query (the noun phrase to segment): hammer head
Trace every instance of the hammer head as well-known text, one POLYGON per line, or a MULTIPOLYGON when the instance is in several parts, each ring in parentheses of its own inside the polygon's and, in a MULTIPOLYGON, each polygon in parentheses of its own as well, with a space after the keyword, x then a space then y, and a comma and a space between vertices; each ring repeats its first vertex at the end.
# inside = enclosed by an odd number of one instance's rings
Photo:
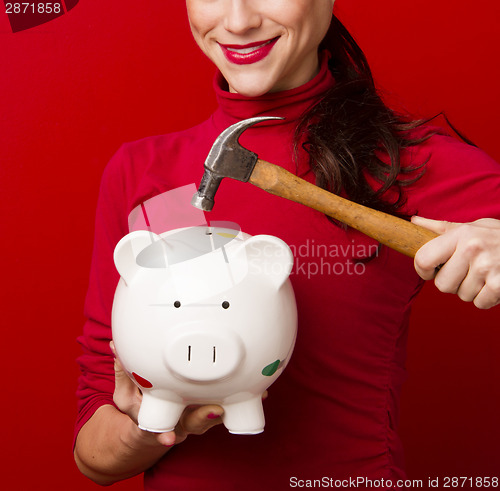
POLYGON ((263 121, 279 119, 284 119, 277 117, 256 117, 241 121, 229 127, 221 133, 210 150, 204 165, 205 169, 198 191, 194 195, 191 202, 192 205, 204 211, 211 211, 214 205, 214 197, 222 179, 228 177, 244 182, 249 180, 258 159, 257 155, 244 147, 239 142, 239 136, 249 127, 263 121))

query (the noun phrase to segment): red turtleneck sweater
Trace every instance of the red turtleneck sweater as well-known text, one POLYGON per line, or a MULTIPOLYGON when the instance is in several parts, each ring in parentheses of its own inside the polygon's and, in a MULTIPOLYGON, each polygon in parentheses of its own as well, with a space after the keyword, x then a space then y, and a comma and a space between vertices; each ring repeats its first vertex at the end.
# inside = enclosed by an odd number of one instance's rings
MULTIPOLYGON (((252 186, 227 179, 217 193, 215 210, 206 216, 207 220, 228 220, 238 223, 246 233, 275 235, 287 242, 295 253, 295 265, 291 277, 298 303, 299 331, 295 352, 286 371, 270 389, 270 396, 265 402, 266 430, 258 436, 231 436, 222 425, 201 436, 192 436, 172 450, 145 475, 145 490, 225 490, 288 489, 295 479, 308 479, 361 477, 396 480, 404 475, 401 445, 397 433, 400 388, 405 378, 405 349, 411 303, 423 283, 413 269, 412 260, 377 244, 359 233, 338 228, 316 211, 271 195, 252 186)), ((215 139, 225 128, 239 120, 260 115, 282 116, 286 119, 249 128, 240 141, 264 159, 296 172, 292 159, 292 137, 298 117, 334 83, 324 60, 320 73, 312 81, 296 89, 252 99, 221 90, 219 77, 215 86, 219 107, 209 120, 187 131, 149 138, 123 145, 104 171, 97 212, 94 255, 85 309, 88 320, 79 340, 84 348, 80 363, 78 431, 100 405, 111 404, 114 384, 112 355, 109 350, 111 306, 118 276, 111 259, 115 245, 128 231, 128 215, 136 206, 170 190, 201 182, 204 161, 215 139)), ((403 152, 404 165, 421 164, 428 158, 426 175, 408 189, 407 210, 425 217, 465 222, 482 217, 500 218, 500 166, 478 150, 439 134, 418 147, 403 152)), ((190 193, 184 193, 187 201, 163 209, 165 221, 182 227, 178 206, 189 209, 190 193)), ((302 153, 298 163, 298 174, 309 181, 315 180, 302 153)))

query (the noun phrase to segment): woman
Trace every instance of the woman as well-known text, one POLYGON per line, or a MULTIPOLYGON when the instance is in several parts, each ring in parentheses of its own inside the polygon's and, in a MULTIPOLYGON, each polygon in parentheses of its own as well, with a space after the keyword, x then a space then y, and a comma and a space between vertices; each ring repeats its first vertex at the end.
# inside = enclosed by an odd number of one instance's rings
POLYGON ((411 303, 423 284, 415 270, 425 279, 431 279, 441 264, 435 282, 442 291, 452 292, 484 309, 500 301, 500 223, 494 219, 474 221, 484 217, 500 217, 500 204, 492 199, 500 191, 500 167, 481 152, 424 126, 400 120, 377 97, 365 59, 342 25, 331 16, 334 0, 186 0, 190 24, 196 42, 220 70, 215 86, 219 107, 209 120, 190 130, 124 145, 111 161, 104 174, 99 201, 92 272, 86 306, 87 323, 81 340, 84 350, 79 391, 80 409, 74 457, 83 473, 103 485, 146 471, 145 489, 282 489, 304 479, 381 479, 387 489, 404 477, 401 444, 396 432, 401 384, 404 379, 405 346, 411 303), (217 195, 217 206, 209 218, 234 221, 250 234, 267 233, 281 237, 296 251, 296 268, 292 277, 299 310, 299 335, 294 356, 265 403, 267 427, 262 436, 232 437, 220 426, 199 439, 187 435, 203 433, 220 423, 221 407, 207 406, 186 409, 175 431, 158 435, 139 430, 135 424, 141 395, 121 369, 110 351, 110 310, 118 276, 111 261, 115 244, 128 232, 127 217, 136 206, 166 191, 199 181, 203 172, 203 162, 215 138, 231 123, 257 115, 281 116, 286 119, 253 127, 243 134, 242 142, 263 158, 284 167, 303 178, 369 206, 406 217, 418 213, 445 221, 413 220, 443 234, 419 250, 414 266, 412 261, 358 233, 329 222, 323 215, 237 182, 226 182, 217 195), (475 222, 466 226, 451 222, 475 222))

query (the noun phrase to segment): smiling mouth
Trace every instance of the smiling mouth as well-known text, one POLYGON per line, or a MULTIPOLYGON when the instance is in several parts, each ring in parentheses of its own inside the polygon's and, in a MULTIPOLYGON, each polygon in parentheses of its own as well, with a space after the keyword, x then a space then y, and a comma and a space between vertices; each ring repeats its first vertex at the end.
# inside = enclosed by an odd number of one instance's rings
POLYGON ((250 64, 255 63, 265 58, 270 52, 278 40, 280 36, 263 41, 260 41, 244 45, 224 44, 219 43, 220 46, 227 60, 233 63, 241 65, 244 64, 250 64))

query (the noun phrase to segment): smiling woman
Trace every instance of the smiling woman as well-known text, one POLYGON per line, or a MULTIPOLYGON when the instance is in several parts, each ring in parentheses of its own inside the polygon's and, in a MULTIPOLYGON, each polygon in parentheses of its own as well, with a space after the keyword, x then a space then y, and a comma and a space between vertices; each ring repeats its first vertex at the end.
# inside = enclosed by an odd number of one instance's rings
MULTIPOLYGON (((230 44, 219 44, 224 54, 229 62, 239 65, 248 65, 253 64, 266 58, 269 54, 280 37, 276 37, 265 41, 264 42, 260 41, 244 45, 230 44)), ((231 89, 232 92, 237 92, 233 89, 231 89)))
MULTIPOLYGON (((82 472, 101 484, 112 483, 144 471, 146 490, 175 489, 288 489, 292 475, 308 481, 332 475, 338 480, 361 478, 384 483, 385 489, 393 489, 399 479, 405 479, 402 445, 397 432, 402 382, 406 379, 405 363, 410 311, 424 279, 436 278, 436 286, 482 308, 492 307, 500 301, 500 166, 482 152, 422 123, 401 117, 385 105, 377 93, 366 58, 349 33, 332 13, 334 0, 187 0, 187 11, 195 41, 218 69, 214 84, 218 107, 209 119, 186 131, 149 138, 123 145, 105 170, 98 207, 92 270, 86 304, 87 321, 82 338, 79 418, 76 430, 75 458, 82 472), (371 207, 408 217, 418 212, 435 220, 415 219, 441 235, 418 251, 416 263, 352 230, 331 223, 324 215, 232 180, 219 189, 217 205, 208 219, 237 223, 245 233, 278 235, 297 253, 291 279, 297 299, 299 330, 294 356, 265 403, 267 429, 260 437, 234 437, 219 426, 225 412, 216 404, 185 408, 175 431, 155 434, 140 430, 136 425, 142 395, 119 364, 110 350, 110 316, 118 276, 112 261, 115 244, 128 232, 129 216, 134 209, 144 209, 169 191, 185 189, 200 181, 206 156, 219 133, 239 120, 260 116, 278 117, 250 128, 242 136, 243 144, 262 158, 279 165, 309 181, 371 207)), ((184 217, 184 206, 192 210, 188 198, 165 208, 165 213, 184 217)), ((180 314, 191 301, 177 296, 180 314)), ((228 297, 214 294, 213 303, 222 306, 228 297)), ((276 320, 269 319, 268 331, 272 333, 276 320)), ((280 367, 276 360, 263 370, 280 367)))
POLYGON ((188 0, 187 5, 191 28, 194 38, 202 50, 219 69, 227 82, 230 92, 236 92, 248 96, 257 96, 270 92, 281 91, 294 88, 304 84, 313 78, 319 71, 318 46, 329 27, 334 0, 303 0, 297 1, 279 0, 270 2, 266 0, 226 2, 214 2, 203 0, 188 0))

